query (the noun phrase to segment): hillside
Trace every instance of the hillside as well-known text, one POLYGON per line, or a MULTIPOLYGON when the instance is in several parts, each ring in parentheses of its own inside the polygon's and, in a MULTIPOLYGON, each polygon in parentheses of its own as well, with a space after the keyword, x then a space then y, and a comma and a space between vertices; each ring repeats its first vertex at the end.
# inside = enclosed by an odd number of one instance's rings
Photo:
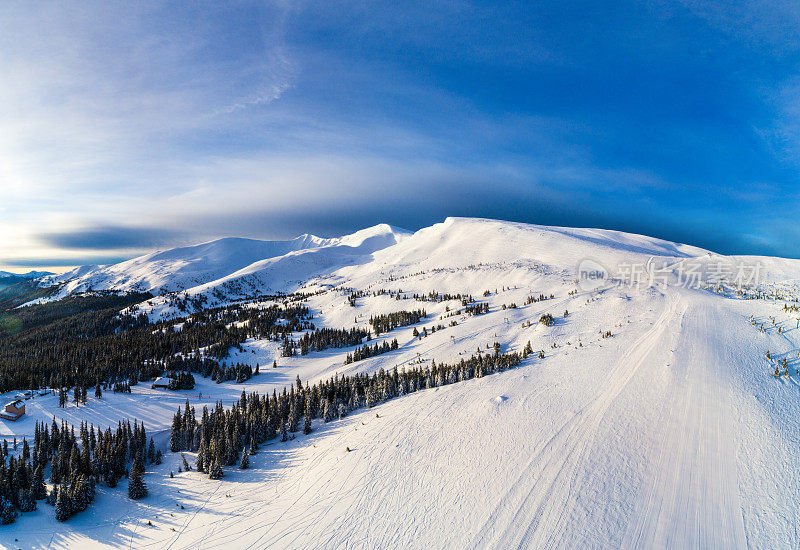
MULTIPOLYGON (((317 328, 372 330, 371 317, 425 309, 421 320, 372 337, 371 344, 398 340, 397 349, 348 363, 355 345, 285 356, 285 341, 299 342, 307 328, 272 338, 248 336, 222 360, 226 365, 261 366, 260 374, 242 382, 215 382, 196 373, 194 389, 171 391, 140 383, 129 393, 104 392, 102 398, 59 408, 56 395, 34 397, 20 422, 0 421, 1 435, 31 438, 35 423, 62 419, 78 427, 82 421, 104 428, 127 418, 141 419, 165 453, 164 465, 147 465, 148 498, 128 500, 124 478, 115 490, 98 483, 96 504, 59 525, 46 503, 0 530, 1 545, 26 547, 277 548, 400 547, 423 548, 596 547, 798 547, 797 512, 800 507, 800 426, 800 362, 800 261, 776 258, 723 256, 691 246, 608 230, 559 228, 479 219, 450 218, 413 234, 383 225, 331 240, 306 236, 281 242, 230 239, 153 254, 104 268, 93 268, 49 280, 63 284, 63 291, 144 289, 162 294, 137 305, 135 310, 163 323, 142 330, 187 331, 194 310, 180 300, 209 296, 203 307, 261 309, 302 305, 317 328), (181 454, 168 452, 170 426, 176 409, 188 401, 198 412, 219 400, 229 408, 243 391, 270 395, 301 381, 312 385, 347 376, 454 365, 475 355, 522 353, 529 341, 533 350, 518 366, 482 377, 446 381, 366 407, 358 407, 329 422, 314 417, 308 436, 299 431, 289 441, 269 440, 252 456, 249 470, 227 467, 221 481, 196 471, 177 473, 181 454), (604 276, 586 279, 590 267, 604 276)), ((271 329, 291 321, 287 313, 271 329)), ((192 462, 198 452, 183 453, 192 462)))

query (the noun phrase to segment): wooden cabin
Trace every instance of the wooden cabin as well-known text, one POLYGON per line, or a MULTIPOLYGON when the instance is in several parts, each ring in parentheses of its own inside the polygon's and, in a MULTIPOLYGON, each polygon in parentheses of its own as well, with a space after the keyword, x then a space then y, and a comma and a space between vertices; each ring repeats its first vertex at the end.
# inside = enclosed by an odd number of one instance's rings
POLYGON ((0 414, 0 418, 7 420, 15 421, 22 417, 25 413, 25 402, 22 400, 17 400, 9 403, 5 405, 4 410, 0 414))
POLYGON ((151 387, 154 389, 161 388, 165 389, 169 389, 170 378, 164 377, 158 377, 153 382, 151 387))

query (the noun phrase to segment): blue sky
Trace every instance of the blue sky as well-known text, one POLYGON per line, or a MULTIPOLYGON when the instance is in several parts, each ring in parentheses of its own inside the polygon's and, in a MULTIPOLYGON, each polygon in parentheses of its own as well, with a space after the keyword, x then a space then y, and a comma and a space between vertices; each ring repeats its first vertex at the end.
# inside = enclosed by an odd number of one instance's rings
POLYGON ((543 224, 615 228, 691 243, 721 252, 800 256, 800 184, 800 8, 796 2, 673 1, 545 2, 385 2, 101 3, 5 3, 0 16, 0 269, 21 270, 115 261, 151 250, 229 235, 284 239, 305 232, 334 236, 383 221, 413 230, 452 215, 492 217, 543 224))

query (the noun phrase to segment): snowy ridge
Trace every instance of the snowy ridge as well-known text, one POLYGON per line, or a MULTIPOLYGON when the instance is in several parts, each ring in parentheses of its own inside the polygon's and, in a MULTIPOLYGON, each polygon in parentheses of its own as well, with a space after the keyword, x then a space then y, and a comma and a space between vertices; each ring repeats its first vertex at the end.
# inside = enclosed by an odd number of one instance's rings
POLYGON ((298 252, 332 248, 342 250, 349 247, 355 252, 368 253, 382 247, 394 244, 408 232, 382 224, 344 237, 327 239, 308 234, 286 241, 267 241, 229 237, 197 245, 156 252, 106 267, 94 266, 83 266, 66 273, 42 278, 40 286, 63 285, 59 293, 51 299, 56 299, 78 292, 109 290, 121 292, 134 291, 147 291, 157 294, 188 290, 217 280, 219 284, 259 271, 261 265, 271 265, 269 260, 277 258, 290 257, 298 252))
POLYGON ((681 258, 701 256, 709 252, 700 248, 668 242, 655 238, 609 230, 561 228, 484 219, 464 218, 447 218, 444 222, 418 231, 414 236, 395 247, 384 250, 376 259, 388 265, 409 264, 434 267, 438 264, 451 264, 456 261, 461 265, 529 260, 559 268, 574 268, 583 259, 595 257, 611 264, 640 257, 657 256, 681 258))

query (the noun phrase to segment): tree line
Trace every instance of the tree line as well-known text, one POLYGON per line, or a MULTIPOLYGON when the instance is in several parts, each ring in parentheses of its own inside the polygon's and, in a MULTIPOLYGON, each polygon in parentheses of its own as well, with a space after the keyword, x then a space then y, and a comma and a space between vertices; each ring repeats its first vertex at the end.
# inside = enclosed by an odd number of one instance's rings
POLYGON ((388 332, 396 328, 418 323, 423 318, 427 316, 426 311, 422 309, 410 311, 401 311, 378 315, 370 317, 369 322, 375 332, 375 336, 379 336, 382 333, 388 332))
POLYGON ((396 338, 390 342, 384 341, 380 344, 376 343, 371 346, 367 344, 347 354, 345 359, 344 364, 348 364, 389 352, 398 349, 398 342, 396 338))

